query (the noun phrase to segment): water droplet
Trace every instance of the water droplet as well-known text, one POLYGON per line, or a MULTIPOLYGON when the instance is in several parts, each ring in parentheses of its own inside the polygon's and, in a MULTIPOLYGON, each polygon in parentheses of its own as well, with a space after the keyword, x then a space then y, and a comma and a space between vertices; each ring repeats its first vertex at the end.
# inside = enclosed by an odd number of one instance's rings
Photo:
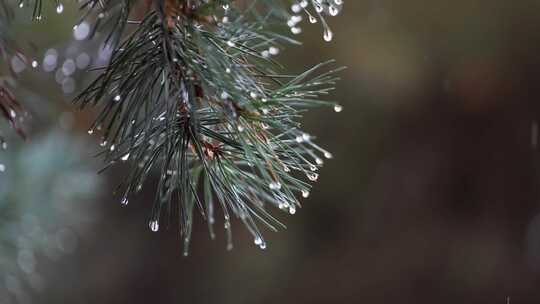
POLYGON ((324 155, 327 159, 332 159, 333 157, 333 155, 329 152, 325 152, 324 155))
POLYGON ((269 188, 273 190, 277 190, 281 189, 281 183, 277 182, 272 182, 269 184, 269 188))
POLYGON ((307 190, 302 190, 302 197, 304 198, 308 198, 310 194, 311 193, 307 190))
POLYGON ((59 3, 56 8, 56 12, 59 14, 60 14, 64 11, 64 7, 63 4, 59 3))
POLYGON ((294 206, 290 206, 289 211, 290 214, 293 215, 296 213, 296 207, 294 206))
POLYGON ((130 154, 129 153, 125 154, 121 159, 124 161, 127 161, 129 158, 130 154))
POLYGON ((342 112, 343 110, 343 106, 339 105, 335 105, 334 107, 334 111, 338 113, 342 112))
POLYGON ((126 205, 128 205, 129 201, 127 197, 124 197, 121 202, 121 204, 125 206, 126 205))
POLYGON ((329 42, 333 40, 333 33, 330 29, 326 29, 324 30, 323 39, 327 42, 329 42))
POLYGON ((153 221, 152 220, 149 224, 149 228, 150 226, 151 231, 156 232, 159 230, 159 224, 157 220, 153 221))
POLYGON ((256 237, 254 240, 254 244, 258 246, 260 246, 263 242, 263 241, 260 237, 256 237))
POLYGON ((270 54, 276 56, 274 55, 278 55, 280 50, 276 47, 273 46, 268 49, 268 50, 270 54))
POLYGON ((3 164, 0 164, 0 172, 5 172, 6 168, 7 167, 3 164))
POLYGON ((339 13, 339 9, 336 7, 332 5, 330 5, 329 8, 329 12, 331 16, 337 16, 339 13))

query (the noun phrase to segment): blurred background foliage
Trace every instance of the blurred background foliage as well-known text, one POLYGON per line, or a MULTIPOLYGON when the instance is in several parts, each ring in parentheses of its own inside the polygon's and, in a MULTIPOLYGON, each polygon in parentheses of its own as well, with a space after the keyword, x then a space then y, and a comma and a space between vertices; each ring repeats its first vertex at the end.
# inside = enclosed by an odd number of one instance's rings
MULTIPOLYGON (((508 296, 512 303, 540 303, 540 268, 539 163, 535 125, 540 116, 538 83, 540 66, 540 2, 534 0, 504 1, 348 0, 342 15, 329 21, 336 35, 332 43, 323 42, 319 27, 303 25, 304 46, 283 51, 281 58, 294 72, 332 57, 348 67, 334 97, 346 107, 339 116, 318 109, 305 116, 305 127, 336 155, 321 172, 321 180, 296 216, 284 218, 288 231, 266 234, 269 246, 265 251, 259 250, 238 223, 233 223, 235 249, 227 253, 223 231, 212 241, 202 220, 195 225, 190 257, 183 258, 177 232, 173 229, 152 233, 147 226, 152 193, 150 186, 124 209, 112 193, 121 175, 122 166, 95 176, 98 138, 85 137, 93 113, 70 113, 71 84, 78 90, 83 84, 82 70, 68 74, 75 81, 66 86, 65 77, 42 71, 22 71, 18 89, 30 113, 30 143, 11 137, 9 151, 0 153, 0 161, 7 169, 0 176, 1 241, 0 260, 0 294, 5 303, 483 303, 505 303, 508 296)), ((49 18, 38 24, 17 23, 18 39, 33 42, 26 46, 32 56, 43 58, 50 47, 58 51, 58 66, 88 48, 98 57, 97 44, 73 40, 74 6, 66 6, 65 14, 49 18)))

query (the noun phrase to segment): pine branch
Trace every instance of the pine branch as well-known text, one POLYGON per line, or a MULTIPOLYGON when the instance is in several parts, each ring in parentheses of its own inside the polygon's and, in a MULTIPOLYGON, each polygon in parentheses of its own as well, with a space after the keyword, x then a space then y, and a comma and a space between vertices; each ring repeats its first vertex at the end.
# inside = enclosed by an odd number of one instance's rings
MULTIPOLYGON (((281 68, 269 56, 277 50, 276 45, 298 42, 267 29, 269 23, 286 14, 269 9, 265 16, 255 5, 241 11, 231 6, 232 1, 153 1, 152 8, 140 22, 128 22, 135 28, 128 30, 114 28, 111 32, 116 38, 128 34, 114 51, 110 63, 97 78, 75 101, 82 107, 100 105, 102 110, 90 131, 103 130, 103 155, 109 166, 120 161, 130 161, 131 169, 121 188, 123 205, 141 189, 152 169, 159 169, 160 175, 150 225, 151 230, 157 231, 163 211, 180 216, 180 230, 187 254, 195 209, 208 221, 210 228, 215 220, 214 202, 220 205, 230 243, 231 216, 235 216, 243 222, 261 248, 267 247, 257 223, 262 223, 273 230, 283 226, 266 209, 269 204, 294 214, 300 205, 296 195, 308 196, 312 182, 318 179, 317 169, 324 163, 319 154, 331 159, 331 154, 314 143, 313 137, 303 132, 298 121, 307 107, 325 105, 340 106, 320 100, 332 90, 337 79, 334 71, 315 74, 331 62, 321 64, 300 75, 292 76, 280 73, 281 68)), ((130 1, 118 1, 124 11, 129 12, 130 1)), ((265 0, 269 8, 277 7, 277 1, 265 0)))

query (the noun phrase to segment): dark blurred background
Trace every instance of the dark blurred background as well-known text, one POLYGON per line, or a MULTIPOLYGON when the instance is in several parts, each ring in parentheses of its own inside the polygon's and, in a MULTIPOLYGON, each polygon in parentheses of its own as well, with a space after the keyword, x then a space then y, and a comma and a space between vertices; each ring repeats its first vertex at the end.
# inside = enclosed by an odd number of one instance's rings
MULTIPOLYGON (((286 49, 280 56, 295 72, 331 57, 347 67, 333 97, 346 107, 339 115, 324 109, 311 111, 305 118, 305 129, 318 136, 318 142, 331 150, 336 158, 326 164, 310 197, 295 216, 279 216, 289 228, 279 233, 267 232, 268 248, 260 251, 238 221, 233 224, 234 250, 226 251, 224 231, 217 231, 217 240, 210 240, 205 223, 200 219, 195 226, 189 258, 182 257, 180 240, 175 228, 152 234, 147 224, 153 194, 150 187, 123 209, 112 191, 124 174, 119 167, 97 177, 93 174, 100 164, 91 156, 98 150, 97 139, 86 135, 92 113, 71 113, 68 101, 82 72, 69 73, 73 83, 51 72, 22 81, 21 89, 39 86, 30 93, 33 141, 60 142, 66 138, 89 138, 75 146, 48 145, 52 155, 76 155, 75 160, 55 170, 56 162, 42 161, 30 166, 51 166, 51 172, 83 175, 86 182, 65 204, 70 207, 49 210, 59 199, 38 197, 13 211, 13 204, 40 181, 21 183, 33 172, 23 165, 10 183, 11 198, 3 198, 11 213, 22 218, 18 227, 40 222, 59 254, 34 249, 32 270, 6 272, 2 289, 7 303, 402 303, 540 303, 540 215, 538 124, 540 117, 540 1, 470 0, 442 1, 348 0, 342 15, 327 20, 336 34, 333 43, 324 43, 320 26, 303 24, 304 47, 286 49), (40 103, 56 101, 57 109, 45 114, 40 103)), ((38 25, 21 24, 20 34, 37 44, 39 57, 50 47, 59 51, 58 62, 75 55, 85 42, 74 42, 70 23, 56 15, 38 25)), ((11 159, 17 159, 26 150, 44 151, 43 145, 28 145, 14 139, 11 159)), ((19 251, 14 249, 14 266, 27 266, 19 251)), ((0 189, 10 173, 9 164, 5 174, 0 176, 0 189)), ((65 16, 75 16, 75 8, 66 7, 65 16)), ((63 180, 56 187, 75 189, 63 180)), ((8 163, 7 156, 0 153, 0 163, 8 163)))

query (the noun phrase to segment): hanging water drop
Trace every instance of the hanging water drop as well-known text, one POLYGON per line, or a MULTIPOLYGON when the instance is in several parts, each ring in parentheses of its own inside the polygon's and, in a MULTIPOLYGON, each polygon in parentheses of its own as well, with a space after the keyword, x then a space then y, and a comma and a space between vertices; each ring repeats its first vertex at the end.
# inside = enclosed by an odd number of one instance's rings
POLYGON ((289 211, 290 214, 293 215, 296 213, 296 208, 293 204, 293 206, 290 206, 289 211))
POLYGON ((157 232, 159 229, 159 224, 157 220, 156 220, 149 222, 149 226, 152 232, 157 232))
POLYGON ((308 198, 310 194, 311 193, 307 190, 302 190, 302 197, 304 198, 308 198))
POLYGON ((56 12, 59 14, 60 14, 64 11, 64 7, 62 3, 59 3, 56 8, 56 12))
POLYGON ((343 106, 342 106, 338 104, 337 103, 334 107, 334 111, 337 113, 339 113, 343 111, 343 106))
POLYGON ((309 180, 313 181, 317 181, 319 176, 317 173, 308 173, 307 176, 309 180))
POLYGON ((333 37, 333 33, 330 29, 326 29, 324 30, 323 39, 327 42, 328 42, 332 41, 333 37))
POLYGON ((339 9, 336 7, 332 5, 330 5, 329 8, 329 12, 331 16, 337 16, 339 13, 339 9))

